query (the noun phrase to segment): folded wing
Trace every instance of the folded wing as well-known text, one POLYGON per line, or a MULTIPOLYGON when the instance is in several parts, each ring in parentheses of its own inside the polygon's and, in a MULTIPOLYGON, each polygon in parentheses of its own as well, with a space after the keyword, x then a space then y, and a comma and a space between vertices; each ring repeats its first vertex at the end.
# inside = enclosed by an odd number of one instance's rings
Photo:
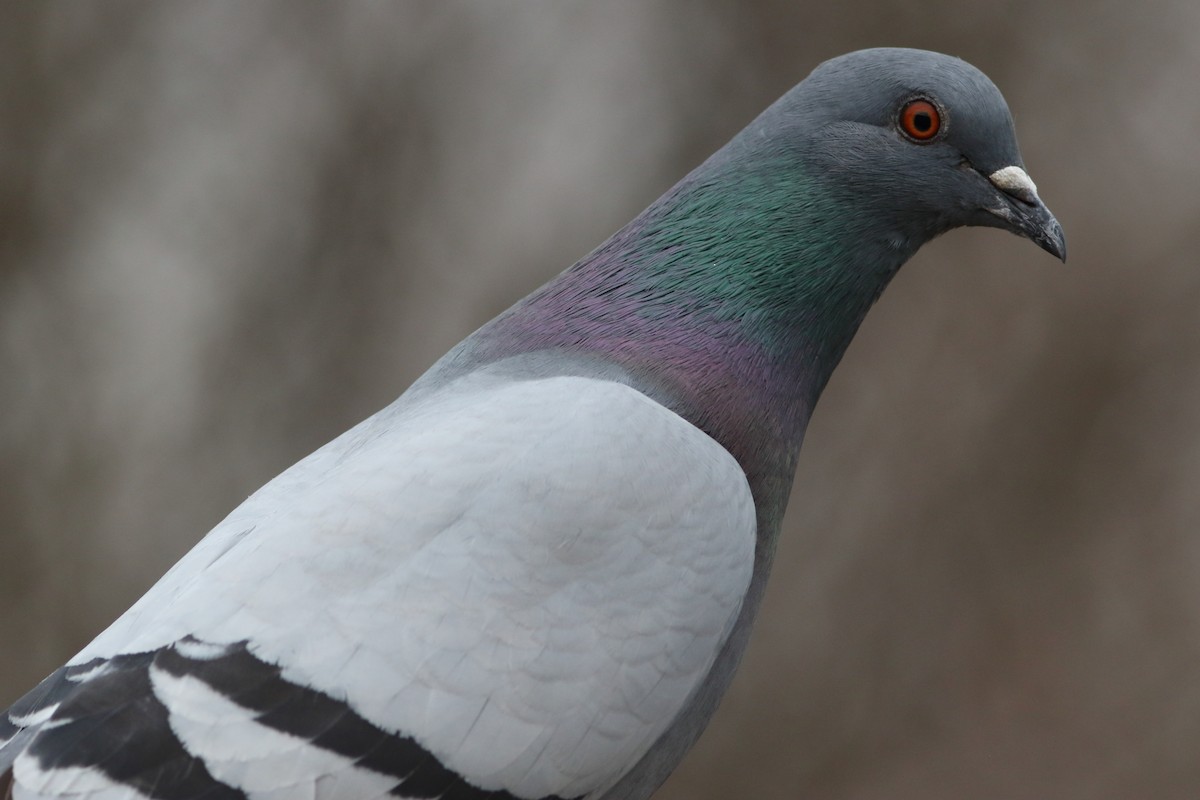
POLYGON ((754 548, 754 507, 745 476, 726 450, 676 414, 621 383, 574 377, 489 383, 385 410, 287 471, 232 513, 120 620, 0 720, 0 770, 13 763, 15 797, 292 798, 439 797, 443 800, 586 797, 604 790, 635 764, 683 709, 728 635, 749 582, 754 548))

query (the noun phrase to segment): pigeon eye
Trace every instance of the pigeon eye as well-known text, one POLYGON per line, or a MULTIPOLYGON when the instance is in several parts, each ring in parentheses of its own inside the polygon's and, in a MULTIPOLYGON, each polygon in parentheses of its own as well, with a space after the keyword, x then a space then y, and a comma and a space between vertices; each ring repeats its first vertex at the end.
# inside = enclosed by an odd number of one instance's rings
POLYGON ((920 142, 926 142, 934 138, 938 133, 941 127, 941 120, 938 108, 930 101, 923 99, 914 99, 907 103, 900 112, 899 125, 903 133, 913 140, 920 142))

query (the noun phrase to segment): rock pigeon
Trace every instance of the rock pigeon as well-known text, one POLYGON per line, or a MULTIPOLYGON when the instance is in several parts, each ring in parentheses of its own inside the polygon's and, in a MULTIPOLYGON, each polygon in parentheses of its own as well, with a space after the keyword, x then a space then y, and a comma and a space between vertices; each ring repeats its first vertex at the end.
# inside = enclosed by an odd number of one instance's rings
POLYGON ((394 797, 451 800, 641 800, 657 789, 701 732, 735 672, 763 592, 804 432, 815 402, 865 314, 899 267, 927 240, 959 225, 1009 229, 1064 259, 1064 235, 1024 169, 1007 105, 988 77, 956 57, 905 49, 872 49, 828 60, 609 240, 457 345, 395 402, 282 473, 234 510, 114 624, 0 716, 0 797, 189 800, 394 797))

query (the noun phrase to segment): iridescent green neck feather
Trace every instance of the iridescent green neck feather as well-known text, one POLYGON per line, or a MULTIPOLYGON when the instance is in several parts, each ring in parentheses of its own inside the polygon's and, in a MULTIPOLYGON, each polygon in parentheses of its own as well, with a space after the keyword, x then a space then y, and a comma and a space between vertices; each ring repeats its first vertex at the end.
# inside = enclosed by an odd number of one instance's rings
POLYGON ((869 307, 908 254, 856 224, 854 204, 835 198, 828 187, 801 172, 793 154, 748 151, 736 139, 585 258, 481 329, 450 355, 438 371, 445 379, 485 364, 524 354, 553 351, 568 365, 575 358, 619 365, 629 383, 667 405, 722 443, 743 464, 760 504, 781 516, 802 438, 812 407, 869 307))

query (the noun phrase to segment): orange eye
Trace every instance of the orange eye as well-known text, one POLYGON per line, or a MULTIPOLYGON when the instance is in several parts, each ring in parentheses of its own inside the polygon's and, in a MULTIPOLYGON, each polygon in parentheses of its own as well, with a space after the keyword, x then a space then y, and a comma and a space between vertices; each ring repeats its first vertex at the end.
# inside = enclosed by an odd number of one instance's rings
POLYGON ((901 130, 909 137, 920 142, 929 141, 937 135, 941 126, 940 114, 936 106, 928 100, 922 99, 915 99, 906 104, 900 114, 899 122, 901 130))

